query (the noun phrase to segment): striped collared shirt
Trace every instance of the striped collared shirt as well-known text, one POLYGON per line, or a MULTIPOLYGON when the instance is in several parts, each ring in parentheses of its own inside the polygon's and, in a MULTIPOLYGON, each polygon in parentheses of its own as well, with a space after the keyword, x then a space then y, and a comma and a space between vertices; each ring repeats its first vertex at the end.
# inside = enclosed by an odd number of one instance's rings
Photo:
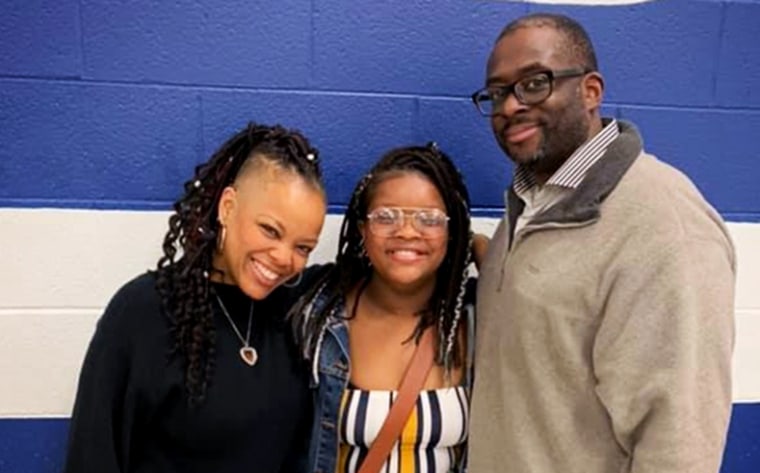
POLYGON ((580 185, 589 170, 604 154, 608 147, 619 135, 619 129, 616 120, 612 119, 600 132, 577 149, 548 180, 545 185, 539 185, 527 166, 521 165, 517 166, 514 176, 513 185, 515 192, 525 203, 525 207, 516 224, 515 234, 531 219, 536 215, 544 211, 564 198, 580 185))
MULTIPOLYGON (((551 177, 545 184, 575 189, 583 180, 588 170, 594 164, 601 158, 611 142, 618 137, 619 131, 617 121, 612 119, 599 133, 576 150, 551 177)), ((528 167, 520 164, 515 171, 513 187, 516 193, 520 195, 522 191, 528 190, 537 184, 528 167)))

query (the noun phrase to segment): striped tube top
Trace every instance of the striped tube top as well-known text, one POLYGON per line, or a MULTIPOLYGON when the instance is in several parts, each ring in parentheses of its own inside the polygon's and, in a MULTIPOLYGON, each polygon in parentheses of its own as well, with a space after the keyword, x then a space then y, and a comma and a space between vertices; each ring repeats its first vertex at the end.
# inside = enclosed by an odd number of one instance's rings
MULTIPOLYGON (((380 473, 445 473, 455 468, 462 454, 466 438, 469 413, 469 404, 466 389, 462 386, 423 391, 418 396, 416 404, 401 434, 401 441, 394 446, 380 473)), ((356 473, 386 418, 397 391, 365 390, 347 388, 342 395, 338 432, 340 444, 336 473, 356 473)))

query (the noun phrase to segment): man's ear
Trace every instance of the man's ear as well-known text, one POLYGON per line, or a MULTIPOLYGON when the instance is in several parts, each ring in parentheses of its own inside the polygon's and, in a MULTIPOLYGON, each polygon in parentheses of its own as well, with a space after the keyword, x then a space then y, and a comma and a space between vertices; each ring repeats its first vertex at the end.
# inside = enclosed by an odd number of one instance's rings
POLYGON ((583 98, 587 110, 595 110, 599 108, 602 102, 604 89, 604 80, 601 74, 597 71, 588 73, 584 78, 582 84, 583 98))

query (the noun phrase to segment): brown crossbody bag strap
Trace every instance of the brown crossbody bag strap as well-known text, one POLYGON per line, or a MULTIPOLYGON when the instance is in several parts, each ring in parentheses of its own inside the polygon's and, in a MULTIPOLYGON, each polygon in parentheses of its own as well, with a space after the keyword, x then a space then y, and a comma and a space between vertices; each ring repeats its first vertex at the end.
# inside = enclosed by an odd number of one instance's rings
POLYGON ((388 457, 414 407, 418 396, 433 365, 434 353, 433 339, 435 334, 433 329, 427 328, 423 333, 410 363, 398 391, 398 397, 391 407, 389 412, 375 440, 372 444, 360 468, 358 473, 378 473, 388 457))

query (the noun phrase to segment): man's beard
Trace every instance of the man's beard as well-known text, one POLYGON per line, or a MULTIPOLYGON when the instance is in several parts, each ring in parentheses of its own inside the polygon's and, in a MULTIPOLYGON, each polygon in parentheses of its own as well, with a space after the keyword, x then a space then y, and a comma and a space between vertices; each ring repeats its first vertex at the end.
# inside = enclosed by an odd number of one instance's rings
POLYGON ((545 123, 540 125, 540 140, 534 153, 527 157, 521 156, 511 153, 507 147, 505 151, 511 160, 517 164, 525 167, 532 172, 536 166, 540 165, 546 158, 546 132, 545 123))
POLYGON ((541 144, 532 157, 531 156, 525 165, 531 170, 542 161, 546 158, 545 146, 545 142, 542 137, 541 144))
POLYGON ((586 142, 588 138, 589 123, 582 108, 579 113, 567 113, 561 117, 559 121, 550 128, 543 124, 541 131, 541 140, 534 154, 523 164, 533 173, 545 173, 554 174, 574 152, 586 142))

